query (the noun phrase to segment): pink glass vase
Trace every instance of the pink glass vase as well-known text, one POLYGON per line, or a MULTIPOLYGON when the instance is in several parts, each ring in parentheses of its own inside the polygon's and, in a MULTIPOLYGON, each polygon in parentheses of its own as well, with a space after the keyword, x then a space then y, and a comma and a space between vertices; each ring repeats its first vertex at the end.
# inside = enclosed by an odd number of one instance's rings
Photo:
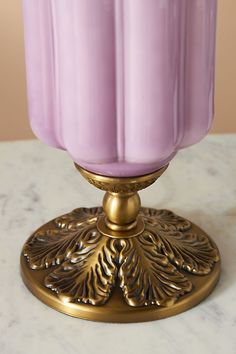
POLYGON ((131 176, 147 174, 160 168, 169 162, 179 149, 195 143, 206 135, 211 125, 213 114, 216 8, 216 0, 45 0, 24 0, 25 34, 29 105, 29 112, 32 129, 40 139, 50 145, 67 150, 75 162, 87 169, 96 173, 113 176, 131 176))
POLYGON ((220 272, 220 256, 216 245, 206 233, 194 224, 170 211, 142 207, 138 192, 154 183, 162 174, 178 150, 197 142, 207 134, 213 118, 216 12, 216 0, 24 0, 26 56, 30 118, 32 129, 41 140, 52 146, 66 150, 75 162, 77 168, 89 183, 106 192, 103 201, 103 207, 77 209, 53 220, 39 228, 24 245, 21 260, 22 276, 29 289, 41 300, 58 311, 84 319, 113 322, 132 322, 153 320, 175 315, 194 306, 208 296, 218 281, 220 272))

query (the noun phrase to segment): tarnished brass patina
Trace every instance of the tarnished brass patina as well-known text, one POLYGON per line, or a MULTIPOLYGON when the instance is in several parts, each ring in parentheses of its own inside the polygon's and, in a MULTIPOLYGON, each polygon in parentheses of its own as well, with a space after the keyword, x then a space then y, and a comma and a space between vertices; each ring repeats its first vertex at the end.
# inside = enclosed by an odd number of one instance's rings
POLYGON ((22 274, 26 285, 37 297, 50 306, 64 313, 81 318, 100 321, 117 322, 132 322, 154 320, 177 314, 190 308, 205 298, 215 286, 220 274, 220 259, 218 249, 212 240, 197 226, 167 210, 158 210, 140 207, 140 199, 137 192, 153 183, 165 171, 165 167, 153 174, 132 178, 114 178, 96 175, 76 166, 84 177, 92 184, 106 192, 103 203, 103 208, 77 209, 44 225, 31 236, 24 246, 21 258, 22 274))

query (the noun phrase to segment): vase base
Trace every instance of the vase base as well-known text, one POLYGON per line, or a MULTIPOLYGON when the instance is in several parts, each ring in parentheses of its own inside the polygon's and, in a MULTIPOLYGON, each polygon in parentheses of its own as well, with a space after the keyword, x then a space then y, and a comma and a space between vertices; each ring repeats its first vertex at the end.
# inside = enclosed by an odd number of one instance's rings
POLYGON ((131 323, 151 321, 167 318, 181 313, 197 305, 209 295, 217 283, 220 273, 220 263, 217 263, 209 276, 199 277, 196 280, 192 274, 191 279, 194 287, 194 291, 184 297, 178 302, 171 306, 167 307, 143 306, 145 307, 131 307, 124 301, 121 289, 117 287, 108 303, 102 306, 96 306, 85 304, 64 303, 57 297, 56 293, 52 293, 49 289, 45 288, 43 282, 46 272, 40 272, 35 276, 34 272, 29 269, 23 256, 22 255, 21 263, 22 271, 22 275, 24 282, 28 288, 37 298, 50 307, 60 312, 70 316, 82 319, 101 322, 116 323, 131 323))
POLYGON ((97 228, 98 221, 104 214, 102 208, 81 209, 81 208, 54 220, 46 224, 36 231, 25 244, 21 257, 21 271, 24 282, 31 292, 43 302, 54 309, 71 316, 87 320, 124 323, 149 321, 161 319, 178 314, 191 308, 208 296, 215 286, 219 278, 220 272, 220 256, 216 245, 199 227, 167 210, 157 210, 143 207, 140 212, 140 217, 144 219, 145 229, 142 235, 125 239, 115 239, 100 234, 97 228))

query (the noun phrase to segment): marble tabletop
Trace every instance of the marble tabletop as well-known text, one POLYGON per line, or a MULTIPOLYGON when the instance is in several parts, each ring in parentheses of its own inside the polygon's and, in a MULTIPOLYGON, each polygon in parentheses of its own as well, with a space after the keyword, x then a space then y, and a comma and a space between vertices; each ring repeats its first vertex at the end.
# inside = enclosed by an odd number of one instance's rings
POLYGON ((50 353, 65 354, 136 353, 187 354, 236 353, 236 135, 210 135, 200 143, 179 153, 172 162, 168 170, 158 182, 141 193, 143 205, 159 208, 168 208, 195 222, 215 239, 222 255, 222 273, 221 278, 215 290, 206 300, 196 307, 178 316, 159 321, 136 324, 106 324, 90 322, 69 317, 52 310, 32 296, 22 282, 19 269, 19 258, 22 245, 31 232, 47 221, 77 207, 100 205, 103 193, 89 185, 76 171, 66 153, 48 147, 37 141, 0 142, 0 217, 1 221, 0 248, 0 354, 35 354, 50 353))

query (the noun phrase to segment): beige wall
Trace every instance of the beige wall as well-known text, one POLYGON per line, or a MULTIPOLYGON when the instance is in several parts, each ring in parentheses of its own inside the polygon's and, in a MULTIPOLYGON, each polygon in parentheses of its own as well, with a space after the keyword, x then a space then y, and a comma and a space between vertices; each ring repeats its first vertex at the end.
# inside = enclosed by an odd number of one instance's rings
MULTIPOLYGON (((8 140, 30 138, 33 136, 28 125, 26 101, 23 36, 22 21, 21 0, 1 0, 0 3, 0 140, 8 140)), ((219 0, 218 21, 217 65, 216 90, 216 114, 214 126, 212 131, 217 133, 232 132, 236 132, 236 23, 235 19, 236 9, 236 0, 219 0)))
POLYGON ((218 10, 218 21, 217 44, 216 81, 216 111, 215 122, 213 128, 213 132, 221 133, 236 132, 236 22, 235 18, 236 12, 236 0, 218 0, 219 5, 218 10))
POLYGON ((27 117, 24 62, 24 55, 22 21, 21 0, 0 0, 0 140, 11 140, 16 139, 29 138, 33 136, 29 127, 27 117))

